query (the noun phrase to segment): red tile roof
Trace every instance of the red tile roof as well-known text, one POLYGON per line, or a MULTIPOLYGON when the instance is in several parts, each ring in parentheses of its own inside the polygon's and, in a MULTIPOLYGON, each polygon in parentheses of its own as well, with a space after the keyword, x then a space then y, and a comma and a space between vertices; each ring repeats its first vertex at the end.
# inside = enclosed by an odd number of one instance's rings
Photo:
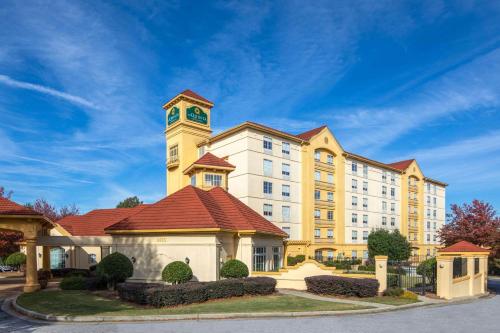
POLYGON ((24 206, 18 204, 6 198, 0 197, 0 214, 5 215, 37 215, 42 216, 43 214, 37 212, 31 209, 24 206))
POLYGON ((482 248, 467 241, 461 241, 448 247, 439 250, 439 252, 489 252, 489 250, 482 248))
POLYGON ((287 234, 219 186, 209 191, 205 191, 191 186, 187 186, 182 189, 133 215, 107 228, 106 231, 121 230, 168 230, 191 229, 220 229, 232 231, 254 231, 260 233, 268 233, 285 237, 287 234))
POLYGON ((98 209, 90 212, 84 215, 68 216, 58 221, 58 224, 73 236, 101 236, 106 235, 104 230, 105 228, 114 224, 129 216, 138 212, 149 205, 144 204, 131 208, 98 209))
POLYGON ((319 133, 325 128, 328 126, 324 125, 319 127, 305 132, 297 135, 296 136, 302 139, 307 141, 319 133))
POLYGON ((203 155, 203 156, 193 163, 193 164, 204 165, 214 166, 230 168, 235 168, 235 166, 229 163, 225 160, 216 156, 209 152, 208 152, 203 155))
POLYGON ((184 91, 180 93, 180 94, 196 99, 203 101, 207 103, 213 104, 214 103, 210 101, 196 93, 188 89, 184 91))
POLYGON ((406 160, 392 163, 386 164, 392 167, 403 171, 407 169, 412 162, 416 160, 414 159, 408 159, 410 160, 406 160))

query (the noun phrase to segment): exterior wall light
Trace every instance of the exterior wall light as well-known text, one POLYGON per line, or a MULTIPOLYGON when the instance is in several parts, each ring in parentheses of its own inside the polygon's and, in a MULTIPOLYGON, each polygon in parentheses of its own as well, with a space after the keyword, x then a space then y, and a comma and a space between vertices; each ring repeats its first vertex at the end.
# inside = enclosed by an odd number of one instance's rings
POLYGON ((190 262, 190 259, 187 257, 185 258, 185 262, 188 266, 190 262))
POLYGON ((132 263, 135 264, 136 262, 136 258, 132 256, 131 259, 132 263))

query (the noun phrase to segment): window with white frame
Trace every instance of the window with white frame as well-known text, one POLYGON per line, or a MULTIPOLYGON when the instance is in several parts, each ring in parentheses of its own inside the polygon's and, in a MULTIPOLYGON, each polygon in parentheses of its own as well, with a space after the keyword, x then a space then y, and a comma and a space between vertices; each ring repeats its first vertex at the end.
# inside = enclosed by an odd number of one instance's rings
POLYGON ((266 271, 266 248, 264 247, 254 247, 253 250, 253 270, 256 271, 266 271))
POLYGON ((327 238, 329 239, 333 239, 334 236, 333 229, 328 229, 327 232, 327 238))
POLYGON ((272 248, 273 252, 273 256, 272 269, 273 271, 277 271, 281 268, 282 258, 281 251, 281 247, 274 247, 272 248))
POLYGON ((387 193, 387 188, 386 186, 382 186, 382 196, 385 197, 386 197, 387 193))
POLYGON ((91 254, 88 255, 88 263, 92 265, 92 264, 96 264, 97 263, 97 259, 96 254, 91 253, 91 254))
POLYGON ((327 156, 327 163, 331 165, 333 165, 334 158, 333 155, 329 154, 327 156))
POLYGON ((282 142, 282 153, 283 157, 288 158, 290 157, 290 143, 286 142, 282 142))
POLYGON ((222 182, 222 175, 212 174, 205 174, 205 180, 204 178, 205 186, 211 186, 215 187, 217 186, 221 186, 222 182))
POLYGON ((435 231, 436 227, 436 222, 433 222, 433 228, 435 231))
POLYGON ((393 213, 394 215, 395 211, 395 203, 391 203, 391 209, 390 207, 391 213, 393 213))
POLYGON ((363 184, 363 192, 364 194, 368 194, 368 182, 364 181, 363 184))
POLYGON ((391 217, 391 226, 393 226, 394 228, 395 224, 395 217, 391 217))
POLYGON ((288 236, 290 236, 290 232, 291 232, 290 226, 283 226, 282 229, 288 236))
POLYGON ((382 218, 382 225, 385 226, 387 225, 387 218, 388 217, 384 216, 382 218))
POLYGON ((267 217, 272 217, 273 213, 273 208, 272 204, 263 204, 263 215, 267 217))
POLYGON ((316 181, 321 181, 321 172, 316 170, 314 173, 315 182, 316 181))
POLYGON ((328 210, 327 213, 327 218, 329 221, 333 221, 334 215, 332 210, 328 210))
POLYGON ((391 184, 395 184, 395 175, 392 171, 391 174, 391 184))
POLYGON ((427 205, 430 205, 431 201, 431 197, 429 196, 427 196, 427 205))
POLYGON ((327 192, 327 199, 330 203, 331 202, 334 200, 334 196, 333 192, 327 192))
POLYGON ((353 174, 357 174, 357 164, 356 162, 352 162, 351 167, 352 172, 353 174))
POLYGON ((352 230, 352 241, 355 241, 353 242, 357 241, 358 235, 357 237, 357 232, 356 230, 352 230))
POLYGON ((314 195, 315 193, 315 200, 321 200, 321 194, 320 190, 315 190, 314 195))
POLYGON ((318 163, 321 159, 321 155, 320 151, 315 151, 314 153, 314 157, 315 161, 318 161, 318 163))
POLYGON ((427 236, 427 242, 430 242, 430 238, 431 240, 430 235, 430 234, 425 235, 427 236))
POLYGON ((369 252, 366 250, 364 250, 363 253, 363 259, 368 259, 369 257, 369 252))
POLYGON ((196 186, 196 175, 192 175, 190 178, 190 182, 192 186, 196 186))
POLYGON ((437 211, 435 210, 433 210, 433 218, 436 219, 437 217, 437 211))
POLYGON ((357 257, 357 250, 352 250, 351 253, 351 257, 352 259, 356 259, 357 257))
POLYGON ((264 181, 263 182, 263 191, 264 195, 271 196, 272 194, 272 182, 264 181))
POLYGON ((357 192, 357 181, 356 179, 352 179, 352 190, 353 192, 357 192))
POLYGON ((387 181, 387 172, 385 171, 383 171, 382 176, 382 181, 385 182, 387 181))
POLYGON ((199 147, 198 150, 198 157, 202 157, 205 153, 205 146, 201 146, 203 147, 199 147))
POLYGON ((431 225, 430 221, 427 221, 427 229, 430 230, 431 226, 431 225))
POLYGON ((282 188, 282 195, 283 199, 288 200, 290 199, 290 185, 284 185, 283 183, 282 188))
POLYGON ((430 218, 431 217, 431 213, 430 209, 427 209, 427 217, 430 218))
POLYGON ((290 221, 291 211, 290 206, 282 206, 282 218, 283 222, 288 222, 290 221))
POLYGON ((368 215, 364 214, 366 215, 363 215, 363 225, 366 226, 368 225, 368 215))
POLYGON ((320 219, 321 217, 321 211, 319 209, 315 209, 314 211, 314 215, 315 219, 320 219))
POLYGON ((314 230, 314 234, 315 238, 320 238, 321 236, 321 232, 319 228, 315 228, 314 230))
POLYGON ((386 201, 382 201, 382 211, 385 211, 383 212, 387 211, 387 202, 386 201))
POLYGON ((391 198, 394 199, 395 199, 395 188, 391 188, 390 190, 391 198))
POLYGON ((358 217, 357 213, 352 213, 352 224, 357 224, 357 221, 358 217))
POLYGON ((263 161, 263 172, 264 176, 268 176, 271 177, 273 173, 273 163, 271 160, 265 159, 263 161))
POLYGON ((433 197, 433 206, 436 207, 437 205, 437 198, 435 197, 433 197))
POLYGON ((332 250, 328 250, 327 253, 327 259, 328 261, 332 261, 334 258, 334 251, 332 250))
POLYGON ((329 184, 333 184, 334 180, 334 177, 332 173, 328 173, 327 176, 327 181, 329 184))
POLYGON ((430 192, 431 191, 430 186, 431 188, 431 184, 429 183, 425 184, 427 185, 427 192, 430 192))
POLYGON ((433 241, 436 242, 437 241, 437 237, 434 233, 433 237, 433 241))
POLYGON ((270 137, 264 136, 263 141, 263 146, 264 152, 268 153, 272 153, 273 146, 272 142, 272 138, 270 137))
POLYGON ((352 196, 352 208, 357 208, 357 198, 356 196, 352 196))
POLYGON ((363 241, 367 241, 368 239, 368 235, 369 235, 368 231, 363 231, 363 241))
POLYGON ((368 209, 368 198, 363 198, 363 209, 366 210, 368 209))
POLYGON ((178 160, 178 146, 177 144, 169 148, 169 162, 174 162, 178 160))
POLYGON ((437 185, 433 184, 433 194, 436 194, 436 186, 437 185))
POLYGON ((290 164, 284 163, 282 163, 282 177, 285 179, 289 179, 290 177, 290 164))
POLYGON ((363 167, 363 176, 364 178, 368 178, 368 165, 364 164, 363 167))

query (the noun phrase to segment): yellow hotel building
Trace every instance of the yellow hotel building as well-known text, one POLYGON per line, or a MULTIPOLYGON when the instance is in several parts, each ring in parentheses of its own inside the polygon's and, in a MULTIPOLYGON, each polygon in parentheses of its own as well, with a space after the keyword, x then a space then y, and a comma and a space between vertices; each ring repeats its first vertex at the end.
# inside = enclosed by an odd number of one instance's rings
POLYGON ((327 259, 346 257, 367 258, 367 238, 370 231, 378 228, 397 229, 406 236, 413 246, 415 255, 434 255, 438 244, 437 231, 445 223, 445 191, 448 184, 426 177, 415 159, 386 164, 345 151, 328 127, 324 126, 299 134, 291 134, 252 122, 246 122, 213 136, 210 124, 213 103, 190 90, 186 90, 176 96, 164 105, 167 121, 165 133, 167 154, 166 173, 168 195, 190 184, 205 189, 221 186, 290 235, 286 243, 286 255, 302 254, 327 259))

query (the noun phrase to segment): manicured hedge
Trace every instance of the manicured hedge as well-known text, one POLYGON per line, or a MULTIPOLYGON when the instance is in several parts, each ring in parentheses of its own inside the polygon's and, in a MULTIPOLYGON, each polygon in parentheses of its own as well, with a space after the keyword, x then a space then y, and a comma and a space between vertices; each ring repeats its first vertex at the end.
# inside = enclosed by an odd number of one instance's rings
POLYGON ((295 256, 288 256, 287 259, 287 265, 290 266, 294 266, 301 262, 305 261, 306 258, 305 255, 299 255, 295 256))
POLYGON ((52 276, 58 278, 62 277, 63 278, 69 276, 76 276, 78 275, 86 277, 90 276, 90 271, 86 269, 67 268, 64 268, 60 269, 51 269, 52 276))
POLYGON ((85 290, 86 288, 86 278, 81 276, 70 276, 63 278, 63 279, 60 284, 60 288, 63 290, 85 290))
POLYGON ((325 275, 318 276, 306 277, 305 280, 308 292, 319 294, 342 295, 347 296, 368 297, 372 297, 377 295, 379 284, 376 279, 362 279, 325 275))
POLYGON ((204 302, 208 300, 235 297, 246 295, 267 295, 275 292, 276 281, 268 277, 255 277, 257 278, 231 279, 209 282, 190 282, 182 284, 172 285, 166 285, 135 283, 124 283, 118 284, 117 288, 120 298, 124 300, 140 304, 145 304, 157 307, 174 306, 178 305, 204 302))

